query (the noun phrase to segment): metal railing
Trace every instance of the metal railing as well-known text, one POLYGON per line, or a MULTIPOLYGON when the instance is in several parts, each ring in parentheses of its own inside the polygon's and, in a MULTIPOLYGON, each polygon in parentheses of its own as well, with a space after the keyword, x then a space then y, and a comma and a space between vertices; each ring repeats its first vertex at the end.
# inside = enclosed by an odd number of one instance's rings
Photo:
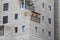
POLYGON ((31 19, 32 21, 40 23, 40 18, 36 17, 35 17, 31 15, 31 19))

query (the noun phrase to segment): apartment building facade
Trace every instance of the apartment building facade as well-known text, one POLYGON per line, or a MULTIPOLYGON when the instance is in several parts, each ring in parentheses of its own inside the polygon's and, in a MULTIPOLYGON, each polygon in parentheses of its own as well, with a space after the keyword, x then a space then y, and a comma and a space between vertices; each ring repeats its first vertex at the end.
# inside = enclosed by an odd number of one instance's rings
POLYGON ((54 0, 0 0, 0 40, 54 40, 54 0))

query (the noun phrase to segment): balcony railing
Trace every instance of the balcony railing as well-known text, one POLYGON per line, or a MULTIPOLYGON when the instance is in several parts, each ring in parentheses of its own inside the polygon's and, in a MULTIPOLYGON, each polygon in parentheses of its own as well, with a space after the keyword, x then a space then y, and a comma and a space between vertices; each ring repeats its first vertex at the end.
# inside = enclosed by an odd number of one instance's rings
POLYGON ((40 14, 36 12, 32 12, 31 19, 32 21, 40 23, 40 14))
POLYGON ((40 18, 36 17, 35 17, 31 15, 31 19, 32 21, 40 23, 40 18))

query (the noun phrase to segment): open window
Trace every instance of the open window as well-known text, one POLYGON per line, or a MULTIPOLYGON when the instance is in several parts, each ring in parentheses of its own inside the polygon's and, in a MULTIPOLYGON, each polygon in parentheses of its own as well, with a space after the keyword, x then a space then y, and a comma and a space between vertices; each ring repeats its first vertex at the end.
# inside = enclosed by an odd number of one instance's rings
POLYGON ((4 35, 4 26, 0 26, 0 36, 4 35))

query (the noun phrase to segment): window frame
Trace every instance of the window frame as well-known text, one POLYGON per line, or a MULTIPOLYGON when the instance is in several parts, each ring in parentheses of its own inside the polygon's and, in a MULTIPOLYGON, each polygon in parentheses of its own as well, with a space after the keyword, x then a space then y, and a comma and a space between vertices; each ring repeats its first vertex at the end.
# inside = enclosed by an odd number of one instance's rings
POLYGON ((48 21, 50 25, 51 23, 51 18, 48 18, 48 21))
POLYGON ((22 32, 25 32, 25 26, 26 25, 22 26, 22 32))
POLYGON ((4 3, 3 6, 3 11, 8 11, 9 4, 8 3, 4 3))
POLYGON ((39 31, 38 30, 38 27, 35 27, 35 32, 39 31))
POLYGON ((15 33, 19 32, 18 31, 18 27, 15 27, 15 33))
POLYGON ((51 6, 49 4, 48 9, 49 7, 49 11, 51 11, 51 6))
POLYGON ((48 31, 48 36, 51 37, 51 31, 48 31))
POLYGON ((18 14, 15 14, 15 19, 18 19, 18 14))
POLYGON ((3 24, 9 23, 8 22, 8 16, 3 16, 3 24))
POLYGON ((3 33, 1 31, 0 36, 3 36, 4 35, 4 26, 0 26, 0 30, 2 30, 3 31, 3 33), (2 28, 1 28, 2 27, 2 28), (2 34, 1 33, 2 33, 2 34))
POLYGON ((44 21, 44 16, 42 16, 42 20, 44 21))
POLYGON ((44 8, 44 3, 42 3, 42 7, 44 8))

